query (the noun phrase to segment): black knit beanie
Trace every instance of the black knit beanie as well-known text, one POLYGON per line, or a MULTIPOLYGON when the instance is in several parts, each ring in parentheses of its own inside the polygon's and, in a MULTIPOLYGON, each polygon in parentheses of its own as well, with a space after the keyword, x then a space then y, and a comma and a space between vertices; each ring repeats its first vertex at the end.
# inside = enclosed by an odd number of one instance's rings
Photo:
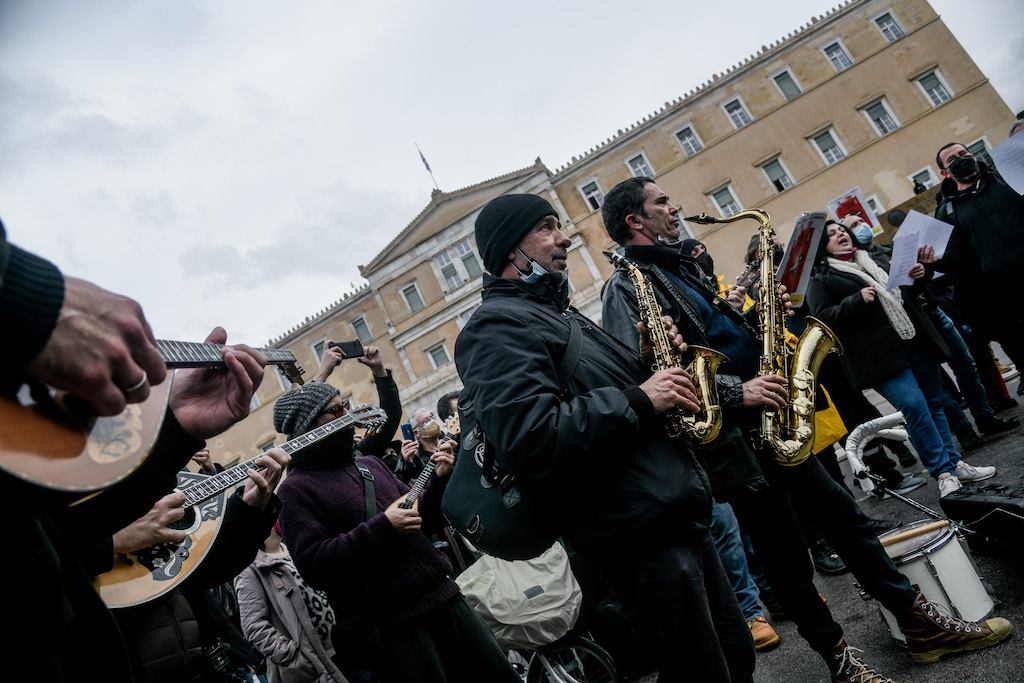
POLYGON ((302 434, 309 430, 311 426, 321 411, 334 396, 340 393, 339 389, 327 383, 317 382, 309 382, 296 389, 290 390, 278 398, 274 406, 273 421, 275 429, 291 438, 302 434))
POLYGON ((693 248, 699 244, 703 244, 699 240, 692 238, 686 238, 680 244, 680 256, 690 257, 693 248))
POLYGON ((557 216, 557 213, 547 200, 539 196, 524 194, 512 194, 498 197, 492 200, 483 208, 475 223, 475 239, 486 269, 493 275, 499 276, 508 261, 508 255, 540 220, 549 215, 557 216))

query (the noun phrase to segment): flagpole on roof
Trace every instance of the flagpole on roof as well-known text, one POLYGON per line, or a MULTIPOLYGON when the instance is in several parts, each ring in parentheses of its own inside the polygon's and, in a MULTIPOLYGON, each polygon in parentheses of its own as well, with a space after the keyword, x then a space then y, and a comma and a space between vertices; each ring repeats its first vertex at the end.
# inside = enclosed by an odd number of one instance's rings
POLYGON ((422 162, 430 175, 436 190, 440 191, 435 178, 434 177, 430 167, 421 150, 420 151, 417 143, 414 143, 419 154, 422 162))

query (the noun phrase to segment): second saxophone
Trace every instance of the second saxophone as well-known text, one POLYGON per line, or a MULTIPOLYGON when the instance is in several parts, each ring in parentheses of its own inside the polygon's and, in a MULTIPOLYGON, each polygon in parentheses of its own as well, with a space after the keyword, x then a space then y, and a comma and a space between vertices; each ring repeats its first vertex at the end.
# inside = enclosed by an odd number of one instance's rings
MULTIPOLYGON (((708 444, 717 437, 722 425, 722 417, 715 380, 717 367, 729 358, 716 350, 694 345, 687 345, 694 357, 685 369, 693 379, 701 407, 700 413, 691 413, 680 408, 669 409, 665 418, 669 436, 676 438, 686 436, 699 444, 708 444)), ((635 288, 641 319, 649 331, 655 354, 655 370, 684 367, 683 357, 668 336, 663 323, 663 311, 657 300, 653 287, 641 270, 633 263, 616 253, 603 252, 612 264, 627 270, 635 288)))

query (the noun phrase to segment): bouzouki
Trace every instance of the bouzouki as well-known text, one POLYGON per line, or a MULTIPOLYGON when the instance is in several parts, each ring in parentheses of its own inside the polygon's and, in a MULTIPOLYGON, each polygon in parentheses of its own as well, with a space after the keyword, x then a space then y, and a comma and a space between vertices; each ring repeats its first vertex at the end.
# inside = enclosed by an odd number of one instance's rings
MULTIPOLYGON (((95 578, 94 584, 105 604, 111 608, 123 608, 145 603, 168 592, 193 572, 207 554, 218 534, 227 504, 229 489, 246 480, 248 469, 260 470, 256 463, 260 455, 213 475, 203 475, 185 471, 179 472, 176 490, 185 494, 184 517, 169 527, 186 532, 186 538, 180 543, 160 543, 135 552, 117 555, 111 570, 95 578)), ((280 448, 290 455, 309 445, 353 424, 365 427, 368 434, 376 433, 384 426, 387 416, 381 408, 364 404, 345 415, 285 443, 280 448)))
MULTIPOLYGON (((152 387, 149 398, 141 403, 129 404, 118 416, 104 417, 82 414, 67 405, 62 392, 51 392, 26 403, 10 397, 0 397, 0 470, 24 482, 51 490, 80 494, 91 494, 120 481, 142 464, 155 444, 163 421, 173 379, 172 372, 164 382, 152 387)), ((225 367, 221 351, 222 345, 158 340, 156 345, 168 368, 208 368, 225 367)), ((290 352, 277 349, 259 349, 271 364, 281 365, 284 372, 293 382, 302 383, 301 370, 290 352)))
MULTIPOLYGON (((410 509, 418 509, 419 499, 425 488, 430 477, 435 470, 436 464, 433 460, 429 460, 425 465, 419 476, 413 481, 408 492, 388 506, 388 511, 395 508, 410 509)), ((460 434, 460 423, 457 411, 450 417, 445 426, 445 430, 437 443, 453 440, 457 441, 460 434)))

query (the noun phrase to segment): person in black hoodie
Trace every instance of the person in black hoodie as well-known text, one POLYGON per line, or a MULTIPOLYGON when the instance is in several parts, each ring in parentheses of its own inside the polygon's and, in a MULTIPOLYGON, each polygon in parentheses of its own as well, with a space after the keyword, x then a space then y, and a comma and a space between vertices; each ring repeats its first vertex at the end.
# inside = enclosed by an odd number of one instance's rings
MULTIPOLYGON (((610 578, 611 588, 644 641, 658 651, 659 680, 750 681, 754 665, 753 640, 723 569, 709 531, 711 496, 709 481, 687 440, 670 438, 660 416, 671 408, 698 411, 692 381, 680 367, 653 373, 636 349, 626 346, 570 306, 565 272, 571 240, 563 233, 555 209, 542 197, 515 193, 490 200, 476 219, 475 236, 485 267, 483 302, 456 339, 455 360, 464 388, 459 401, 461 411, 471 406, 502 470, 516 474, 520 486, 552 504, 552 523, 573 548, 610 578), (563 395, 557 370, 569 344, 570 330, 577 323, 582 331, 580 354, 563 395)), ((681 344, 672 325, 667 334, 681 344)))

